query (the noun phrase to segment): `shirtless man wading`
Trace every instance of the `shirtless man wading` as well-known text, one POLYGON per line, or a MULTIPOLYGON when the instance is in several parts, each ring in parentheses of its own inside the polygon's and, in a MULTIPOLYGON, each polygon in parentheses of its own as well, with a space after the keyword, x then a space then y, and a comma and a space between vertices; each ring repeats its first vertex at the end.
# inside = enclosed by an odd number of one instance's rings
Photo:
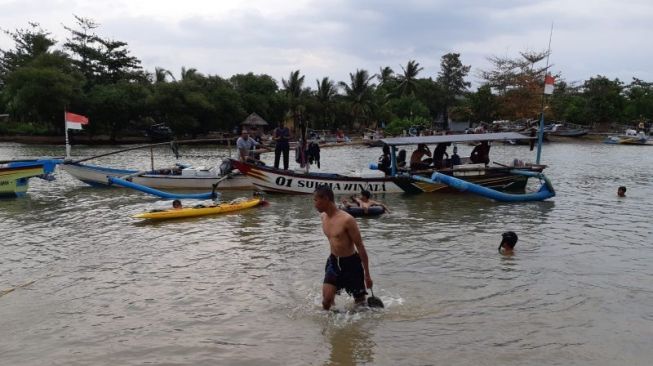
POLYGON ((373 284, 369 271, 368 258, 357 223, 351 215, 337 208, 334 198, 334 194, 330 187, 323 185, 317 187, 314 193, 314 206, 321 214, 323 231, 329 240, 331 253, 327 260, 323 285, 323 298, 322 305, 325 310, 329 310, 334 304, 336 294, 344 288, 346 292, 353 296, 356 304, 364 304, 367 295, 366 288, 372 288, 373 284))

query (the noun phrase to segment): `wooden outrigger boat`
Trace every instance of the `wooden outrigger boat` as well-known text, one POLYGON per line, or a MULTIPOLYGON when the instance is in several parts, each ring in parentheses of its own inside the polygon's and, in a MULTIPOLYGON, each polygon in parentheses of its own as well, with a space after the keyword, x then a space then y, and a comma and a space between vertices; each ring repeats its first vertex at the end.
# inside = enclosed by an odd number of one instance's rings
POLYGON ((485 164, 463 164, 441 169, 429 169, 417 171, 403 170, 397 167, 396 155, 398 147, 409 145, 481 141, 501 141, 530 139, 532 138, 513 132, 506 133, 470 134, 390 138, 381 140, 391 148, 391 167, 392 173, 388 175, 378 170, 371 170, 358 176, 352 176, 333 173, 310 173, 284 170, 232 160, 233 166, 249 177, 258 189, 266 192, 300 194, 311 194, 318 185, 329 185, 336 194, 354 194, 364 189, 374 193, 403 193, 446 192, 457 191, 457 188, 449 184, 429 180, 434 172, 461 179, 466 182, 499 191, 524 192, 529 177, 539 176, 546 166, 537 164, 527 164, 518 166, 499 164, 495 166, 485 166, 485 164))
POLYGON ((0 197, 19 197, 25 195, 28 189, 28 183, 30 178, 37 177, 52 181, 52 174, 57 166, 63 160, 55 159, 38 159, 36 160, 24 160, 8 161, 0 163, 0 197))
MULTIPOLYGON (((254 189, 250 179, 236 171, 231 167, 228 160, 224 160, 221 165, 207 168, 202 166, 194 167, 181 164, 166 168, 154 169, 153 162, 150 170, 141 171, 130 169, 119 169, 82 163, 89 160, 109 155, 117 154, 139 149, 150 148, 161 145, 168 145, 172 143, 166 142, 134 147, 74 161, 67 159, 62 165, 62 169, 78 180, 95 187, 107 187, 113 184, 110 178, 117 178, 127 180, 136 184, 155 189, 174 189, 211 190, 214 184, 219 183, 218 190, 250 190, 254 189)), ((176 142, 176 144, 187 143, 210 142, 220 141, 224 139, 207 139, 203 140, 189 140, 176 142)))
POLYGON ((254 188, 249 178, 241 174, 226 175, 227 171, 218 167, 193 167, 178 165, 168 168, 143 171, 109 168, 89 164, 75 163, 62 164, 62 169, 79 180, 92 186, 99 187, 112 185, 108 177, 127 179, 135 183, 152 188, 163 189, 177 189, 210 190, 213 184, 220 180, 219 190, 250 190, 254 188))

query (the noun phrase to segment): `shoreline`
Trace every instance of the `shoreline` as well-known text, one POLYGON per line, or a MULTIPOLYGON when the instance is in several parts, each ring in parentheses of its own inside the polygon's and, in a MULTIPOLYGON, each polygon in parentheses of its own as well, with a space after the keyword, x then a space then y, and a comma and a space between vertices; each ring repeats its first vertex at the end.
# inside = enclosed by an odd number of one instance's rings
MULTIPOLYGON (((118 137, 115 141, 111 141, 110 137, 106 135, 98 135, 90 137, 85 135, 73 135, 69 137, 71 145, 105 145, 109 146, 114 145, 147 144, 167 141, 154 141, 150 138, 146 136, 126 136, 118 137)), ((65 136, 45 136, 23 135, 0 135, 0 142, 20 143, 30 145, 65 145, 65 136)), ((578 143, 602 141, 608 136, 615 135, 615 133, 603 132, 591 132, 584 136, 580 137, 549 136, 550 142, 580 142, 578 143)), ((238 136, 223 135, 219 136, 211 135, 199 135, 194 139, 214 139, 219 138, 232 139, 234 144, 238 136)), ((348 144, 365 144, 366 141, 359 137, 353 137, 348 144)), ((341 145, 338 143, 320 143, 326 145, 341 145)), ((222 144, 227 145, 226 143, 217 141, 210 144, 222 144)), ((191 138, 185 137, 181 137, 177 140, 185 140, 191 138)))

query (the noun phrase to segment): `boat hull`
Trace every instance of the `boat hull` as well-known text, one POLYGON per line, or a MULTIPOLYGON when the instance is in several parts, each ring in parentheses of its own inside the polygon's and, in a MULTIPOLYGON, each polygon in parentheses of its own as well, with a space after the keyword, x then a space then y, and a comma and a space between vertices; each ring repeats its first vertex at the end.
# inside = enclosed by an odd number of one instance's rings
MULTIPOLYGON (((161 189, 180 189, 203 190, 211 190, 214 183, 223 177, 222 176, 214 175, 200 177, 194 176, 154 174, 143 174, 131 178, 131 182, 152 188, 161 189)), ((101 187, 106 187, 110 185, 107 176, 116 177, 123 177, 127 175, 139 173, 134 170, 117 169, 81 164, 63 164, 62 169, 77 179, 92 186, 101 187)), ((242 174, 237 174, 221 181, 218 186, 217 190, 250 190, 254 189, 251 180, 242 174)))
POLYGON ((244 201, 235 203, 225 203, 210 207, 196 207, 149 212, 142 213, 132 216, 135 218, 158 220, 194 217, 220 214, 238 211, 254 207, 262 204, 264 200, 260 197, 255 197, 244 201))
POLYGON ((604 143, 608 144, 631 145, 653 145, 653 142, 646 137, 634 136, 610 136, 604 140, 604 143))
POLYGON ((9 198, 23 196, 27 191, 29 178, 39 176, 45 174, 44 166, 42 164, 38 165, 13 167, 8 167, 0 168, 0 197, 9 198))
MULTIPOLYGON (((409 175, 385 176, 372 178, 349 176, 325 173, 302 173, 271 168, 232 160, 232 165, 250 178, 257 189, 271 193, 304 194, 312 194, 317 186, 324 185, 330 186, 335 194, 354 194, 366 189, 374 194, 390 193, 413 193, 456 192, 456 190, 444 184, 436 183, 428 183, 412 179, 409 175)), ((471 166, 469 168, 454 170, 449 174, 471 182, 498 190, 519 192, 524 190, 528 180, 526 176, 510 174, 510 168, 483 168, 471 166)), ((544 166, 538 166, 530 170, 541 172, 544 166)))

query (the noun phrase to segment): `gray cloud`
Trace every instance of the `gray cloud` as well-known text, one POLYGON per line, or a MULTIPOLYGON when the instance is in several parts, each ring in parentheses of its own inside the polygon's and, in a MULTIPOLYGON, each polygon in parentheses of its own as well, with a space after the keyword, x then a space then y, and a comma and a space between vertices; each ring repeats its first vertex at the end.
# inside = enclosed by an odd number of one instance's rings
MULTIPOLYGON (((424 67, 423 76, 437 76, 441 55, 450 52, 459 52, 463 62, 473 66, 473 72, 489 67, 486 58, 492 55, 516 56, 522 50, 543 50, 547 46, 551 21, 554 25, 551 61, 565 79, 582 81, 598 74, 627 81, 632 77, 653 81, 653 74, 649 66, 653 53, 647 45, 653 34, 653 27, 649 26, 653 5, 645 1, 631 1, 626 4, 608 0, 567 2, 562 0, 538 1, 515 0, 496 2, 461 0, 406 0, 402 1, 376 0, 314 2, 276 13, 253 8, 235 8, 225 13, 203 12, 199 9, 184 17, 165 18, 109 11, 94 14, 89 4, 79 1, 75 3, 30 0, 3 4, 0 22, 6 30, 26 25, 28 21, 38 21, 61 41, 67 37, 60 23, 74 24, 72 13, 96 19, 101 25, 98 34, 127 42, 133 54, 141 59, 146 69, 153 70, 155 66, 165 67, 178 74, 182 66, 197 68, 200 72, 228 77, 236 73, 268 73, 279 81, 295 69, 302 70, 309 85, 313 86, 313 80, 324 76, 346 81, 350 72, 360 69, 376 72, 385 65, 397 70, 409 60, 417 60, 424 67)), ((0 47, 8 47, 7 39, 0 39, 0 47)))

